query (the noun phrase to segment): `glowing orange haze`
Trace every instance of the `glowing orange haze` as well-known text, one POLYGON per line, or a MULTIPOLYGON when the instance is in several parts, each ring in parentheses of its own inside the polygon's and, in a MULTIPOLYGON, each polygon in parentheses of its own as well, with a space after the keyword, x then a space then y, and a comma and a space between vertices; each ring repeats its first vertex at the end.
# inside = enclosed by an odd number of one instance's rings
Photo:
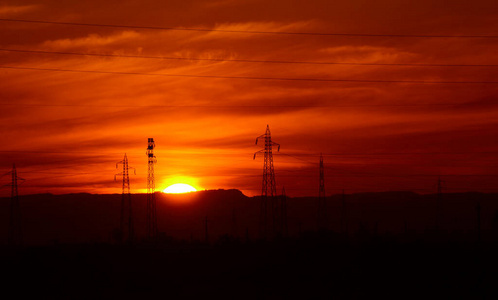
MULTIPOLYGON (((154 137, 157 147, 156 184, 159 191, 174 183, 188 183, 199 189, 236 188, 248 195, 257 195, 261 190, 262 157, 252 160, 253 153, 261 149, 253 143, 269 123, 274 141, 281 143, 281 153, 274 157, 278 192, 284 186, 289 196, 314 195, 318 194, 318 155, 325 153, 326 193, 390 190, 411 190, 431 193, 438 174, 443 176, 450 191, 491 191, 497 187, 498 114, 498 38, 439 38, 285 35, 207 31, 148 30, 133 28, 64 25, 0 21, 0 65, 18 69, 0 68, 1 140, 0 146, 2 174, 8 172, 14 162, 26 182, 20 189, 21 194, 46 192, 57 193, 77 192, 120 193, 120 181, 114 182, 115 165, 126 152, 138 175, 131 177, 133 192, 144 192, 147 169, 145 151, 147 138, 154 137), (236 77, 309 78, 358 80, 456 82, 488 82, 479 84, 339 82, 214 78, 208 76, 236 77), (359 63, 364 65, 233 62, 226 59, 359 63), (26 68, 180 75, 194 76, 161 76, 25 70, 19 68, 26 68), (122 57, 123 55, 215 59, 222 61, 122 57), (439 66, 368 65, 364 64, 388 64, 489 65, 471 67, 439 66), (50 51, 60 54, 13 52, 5 49, 50 51), (81 56, 67 53, 108 54, 115 56, 81 56)), ((497 35, 498 5, 496 1, 455 1, 438 4, 433 1, 291 1, 214 1, 53 1, 12 1, 0 8, 0 18, 140 26, 201 28, 222 30, 425 35, 497 35)), ((2 177, 2 183, 8 183, 9 177, 2 177)))

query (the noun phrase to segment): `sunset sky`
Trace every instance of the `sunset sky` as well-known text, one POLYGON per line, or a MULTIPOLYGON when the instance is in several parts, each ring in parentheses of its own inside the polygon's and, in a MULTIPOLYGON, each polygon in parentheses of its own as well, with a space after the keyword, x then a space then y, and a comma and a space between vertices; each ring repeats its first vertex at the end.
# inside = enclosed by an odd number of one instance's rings
MULTIPOLYGON (((156 190, 162 190, 173 183, 188 183, 199 189, 235 188, 250 196, 261 194, 263 156, 253 157, 253 153, 263 148, 255 142, 269 124, 273 140, 281 145, 280 152, 274 154, 277 192, 284 186, 288 196, 318 196, 320 152, 324 154, 326 194, 397 190, 433 193, 438 176, 444 180, 447 192, 479 191, 498 192, 498 2, 494 0, 415 1, 399 0, 298 1, 228 0, 211 1, 183 0, 48 1, 0 1, 0 175, 9 172, 15 162, 20 177, 27 179, 19 188, 19 194, 88 192, 93 193, 121 193, 121 182, 113 180, 117 164, 127 152, 130 165, 136 168, 136 175, 131 175, 131 192, 145 192, 147 170, 146 141, 151 137, 156 141, 156 190)), ((2 187, 0 196, 9 196, 10 187, 2 187)), ((0 184, 9 184, 9 175, 0 178, 0 184)))

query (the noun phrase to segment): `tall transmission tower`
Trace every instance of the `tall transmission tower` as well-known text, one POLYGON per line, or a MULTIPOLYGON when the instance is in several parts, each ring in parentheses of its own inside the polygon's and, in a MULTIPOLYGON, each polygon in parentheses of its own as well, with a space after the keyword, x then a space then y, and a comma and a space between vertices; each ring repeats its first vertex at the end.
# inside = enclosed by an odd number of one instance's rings
POLYGON ((148 158, 148 165, 147 188, 147 238, 150 239, 157 237, 157 216, 156 212, 155 189, 154 170, 154 166, 157 161, 155 156, 153 152, 155 145, 153 138, 148 138, 148 145, 147 149, 146 154, 148 158))
POLYGON ((318 206, 317 219, 318 229, 322 229, 327 227, 327 223, 326 202, 325 190, 324 179, 324 169, 323 156, 324 155, 320 154, 319 171, 320 178, 319 181, 319 189, 318 206))
POLYGON ((24 179, 17 176, 17 171, 14 163, 13 168, 11 172, 12 177, 12 181, 10 185, 12 189, 11 192, 10 213, 9 226, 9 234, 8 241, 11 246, 18 246, 22 244, 21 216, 19 200, 18 191, 18 181, 20 180, 24 181, 24 179))
POLYGON ((128 160, 126 152, 123 160, 115 164, 117 169, 119 164, 123 164, 123 171, 120 173, 115 175, 115 181, 117 176, 122 175, 122 198, 121 203, 120 226, 120 242, 123 242, 125 239, 125 206, 128 205, 128 234, 127 238, 129 243, 132 243, 134 239, 134 229, 132 204, 130 190, 129 169, 133 169, 136 176, 136 169, 128 166, 128 160))
POLYGON ((276 189, 275 177, 272 152, 273 146, 277 146, 277 152, 280 148, 280 145, 272 141, 269 126, 267 124, 266 133, 256 138, 256 145, 260 138, 264 138, 265 144, 265 148, 255 153, 253 158, 254 160, 258 153, 264 153, 264 157, 263 178, 261 200, 260 223, 260 234, 263 238, 267 238, 268 208, 268 203, 270 200, 271 210, 271 214, 273 226, 273 233, 276 234, 278 207, 276 189))

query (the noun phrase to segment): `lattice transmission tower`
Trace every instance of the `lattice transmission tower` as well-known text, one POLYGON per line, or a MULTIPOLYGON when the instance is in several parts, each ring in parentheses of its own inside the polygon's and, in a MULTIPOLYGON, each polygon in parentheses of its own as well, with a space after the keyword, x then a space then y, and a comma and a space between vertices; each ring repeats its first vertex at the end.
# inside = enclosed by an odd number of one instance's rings
POLYGON ((153 138, 148 138, 148 145, 147 149, 146 154, 148 158, 148 165, 147 188, 147 224, 146 222, 147 230, 147 238, 150 239, 157 237, 157 217, 156 210, 155 189, 154 166, 157 161, 155 157, 153 152, 155 145, 153 138))
POLYGON ((9 220, 9 232, 8 241, 9 245, 14 246, 18 246, 22 244, 21 216, 19 200, 18 191, 18 181, 24 181, 24 179, 17 176, 17 171, 14 163, 13 166, 13 170, 9 172, 7 174, 11 173, 12 177, 11 184, 6 185, 11 187, 10 215, 9 220))
POLYGON ((327 225, 327 221, 326 200, 325 192, 324 175, 324 168, 323 155, 321 154, 320 153, 319 172, 319 177, 320 175, 319 183, 319 189, 318 206, 317 219, 318 229, 326 229, 327 225))
POLYGON ((126 206, 128 206, 127 223, 127 239, 129 243, 132 243, 134 239, 134 231, 133 214, 131 196, 130 192, 130 188, 129 169, 133 169, 136 176, 136 171, 134 167, 129 167, 128 160, 126 152, 123 160, 115 164, 117 169, 119 164, 123 164, 123 169, 121 173, 115 175, 115 181, 117 176, 122 176, 122 198, 121 202, 120 223, 120 242, 123 242, 126 238, 125 232, 126 206))
POLYGON ((277 230, 278 208, 278 202, 276 190, 275 176, 273 162, 272 150, 274 146, 277 146, 277 152, 280 148, 280 145, 272 141, 269 126, 267 124, 266 133, 256 138, 256 145, 260 138, 264 138, 265 144, 265 148, 255 153, 253 158, 254 160, 258 153, 264 153, 264 157, 263 178, 261 199, 260 222, 260 234, 262 238, 267 238, 268 224, 268 202, 270 202, 271 208, 271 215, 273 227, 273 234, 276 234, 277 230))

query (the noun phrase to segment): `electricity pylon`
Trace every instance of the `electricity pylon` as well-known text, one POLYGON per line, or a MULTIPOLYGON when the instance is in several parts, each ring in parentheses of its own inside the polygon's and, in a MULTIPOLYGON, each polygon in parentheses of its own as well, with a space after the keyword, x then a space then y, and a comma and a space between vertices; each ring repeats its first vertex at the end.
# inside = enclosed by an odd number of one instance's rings
POLYGON ((261 200, 260 223, 260 235, 266 239, 267 233, 268 201, 271 201, 271 212, 273 227, 273 233, 275 234, 277 230, 277 223, 278 205, 276 197, 277 196, 276 191, 275 175, 274 171, 272 151, 273 146, 277 146, 277 152, 280 148, 280 145, 271 140, 271 134, 269 128, 267 124, 266 133, 256 138, 256 145, 261 137, 265 139, 265 148, 255 153, 253 158, 254 160, 258 153, 264 153, 264 157, 263 178, 261 200))
POLYGON ((14 163, 13 168, 11 172, 12 178, 11 184, 6 186, 11 186, 11 196, 10 209, 9 230, 8 243, 12 246, 18 246, 22 244, 21 216, 19 200, 18 191, 18 181, 20 180, 24 181, 24 179, 17 176, 17 171, 14 163))
POLYGON ((150 239, 157 237, 157 216, 156 212, 155 189, 154 166, 157 161, 154 155, 153 150, 155 148, 155 144, 153 138, 148 138, 148 145, 147 149, 146 154, 148 158, 148 165, 147 188, 147 238, 150 239))
POLYGON ((120 173, 115 175, 114 179, 116 180, 116 176, 122 175, 122 198, 121 203, 120 226, 120 242, 123 242, 125 239, 125 206, 128 205, 128 242, 132 243, 134 239, 134 229, 132 204, 130 190, 129 169, 133 169, 136 176, 136 171, 134 167, 129 167, 128 163, 128 159, 126 153, 123 160, 116 163, 116 170, 119 164, 123 164, 123 171, 120 173))
POLYGON ((323 156, 324 155, 320 154, 319 173, 320 176, 319 185, 318 210, 317 215, 317 219, 318 229, 326 229, 327 225, 326 199, 325 193, 324 178, 324 169, 323 156))

